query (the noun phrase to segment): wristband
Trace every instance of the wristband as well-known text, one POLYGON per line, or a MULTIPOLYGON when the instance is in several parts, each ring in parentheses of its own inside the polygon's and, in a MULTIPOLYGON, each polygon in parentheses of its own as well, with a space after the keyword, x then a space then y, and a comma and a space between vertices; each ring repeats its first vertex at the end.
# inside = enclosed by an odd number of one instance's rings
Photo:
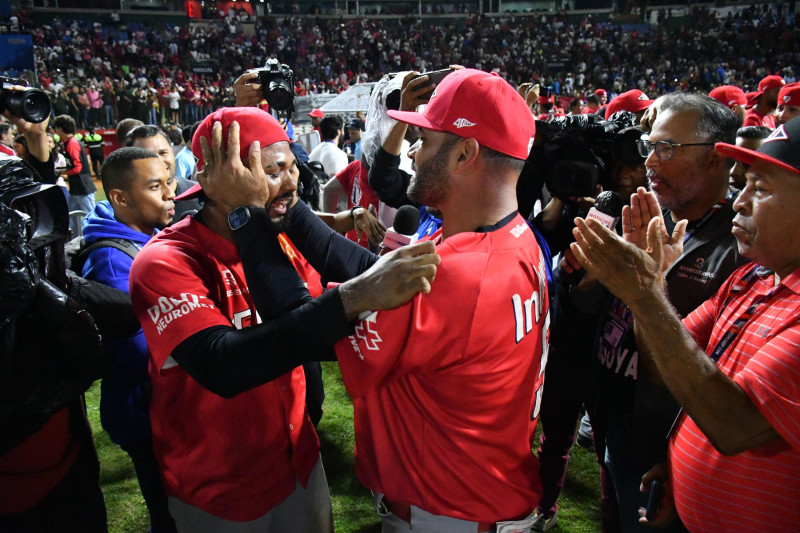
POLYGON ((361 206, 359 205, 355 205, 357 206, 353 206, 350 210, 350 213, 351 219, 355 220, 355 214, 354 214, 356 209, 365 209, 361 206))

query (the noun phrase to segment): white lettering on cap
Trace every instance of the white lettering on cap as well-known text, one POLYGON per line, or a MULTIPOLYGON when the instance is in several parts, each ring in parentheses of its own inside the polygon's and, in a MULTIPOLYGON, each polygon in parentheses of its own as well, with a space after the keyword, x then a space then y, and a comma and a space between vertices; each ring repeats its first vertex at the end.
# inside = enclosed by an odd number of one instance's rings
POLYGON ((648 96, 646 94, 642 93, 637 99, 638 100, 648 100, 648 96))
POLYGON ((469 127, 475 126, 476 124, 471 122, 464 118, 458 118, 453 124, 456 128, 469 127))

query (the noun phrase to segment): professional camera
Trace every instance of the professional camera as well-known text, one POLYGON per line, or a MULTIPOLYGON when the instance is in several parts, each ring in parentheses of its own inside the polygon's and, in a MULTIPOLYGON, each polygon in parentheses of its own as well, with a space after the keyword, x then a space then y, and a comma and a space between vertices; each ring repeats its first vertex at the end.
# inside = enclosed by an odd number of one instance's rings
POLYGON ((281 64, 276 58, 271 58, 266 61, 265 66, 254 70, 253 71, 258 73, 263 95, 270 107, 279 113, 279 115, 284 114, 288 117, 293 112, 293 100, 294 96, 293 87, 293 72, 289 66, 285 64, 281 64))
POLYGON ((32 88, 24 88, 27 84, 26 80, 4 77, 0 76, 0 114, 6 110, 14 115, 32 123, 41 123, 51 114, 51 105, 47 94, 43 90, 32 88), (22 89, 16 86, 23 86, 22 89))
POLYGON ((594 196, 598 183, 605 189, 611 188, 614 163, 621 163, 628 166, 639 166, 645 159, 638 153, 637 142, 643 132, 637 126, 635 113, 617 112, 608 121, 596 115, 590 114, 557 117, 550 122, 536 121, 537 138, 540 134, 546 139, 534 147, 532 156, 544 175, 544 182, 550 192, 557 198, 567 201, 571 198, 594 196))

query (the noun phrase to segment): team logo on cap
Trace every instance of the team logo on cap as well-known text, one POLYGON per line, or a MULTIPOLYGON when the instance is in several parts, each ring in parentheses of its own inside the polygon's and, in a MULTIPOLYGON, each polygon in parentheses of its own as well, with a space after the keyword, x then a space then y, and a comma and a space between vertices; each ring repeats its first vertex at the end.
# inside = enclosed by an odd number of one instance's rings
POLYGON ((784 103, 789 103, 792 98, 792 96, 790 95, 786 95, 783 97, 784 103))
POLYGON ((648 98, 646 94, 642 93, 642 95, 641 93, 637 99, 638 100, 648 100, 648 98))
POLYGON ((476 124, 471 122, 464 118, 458 118, 453 124, 456 128, 469 127, 475 126, 476 124))
POLYGON ((783 124, 775 130, 763 141, 764 143, 781 140, 790 140, 788 135, 783 124))

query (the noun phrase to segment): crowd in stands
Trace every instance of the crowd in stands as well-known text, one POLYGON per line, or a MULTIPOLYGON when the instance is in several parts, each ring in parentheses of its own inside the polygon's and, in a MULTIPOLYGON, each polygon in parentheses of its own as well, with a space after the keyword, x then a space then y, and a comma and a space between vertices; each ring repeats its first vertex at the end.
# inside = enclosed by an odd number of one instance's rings
MULTIPOLYGON (((49 182, 69 181, 69 209, 85 211, 84 245, 96 237, 136 241, 135 252, 104 244, 86 255, 81 276, 129 294, 138 323, 113 336, 100 321, 90 337, 112 362, 102 375, 101 421, 110 438, 132 457, 154 531, 220 530, 238 523, 271 523, 267 531, 333 531, 330 497, 313 424, 302 404, 307 394, 302 362, 338 360, 356 412, 357 476, 373 493, 385 532, 406 529, 421 516, 435 526, 458 524, 476 531, 546 531, 558 524, 558 501, 582 408, 601 470, 603 531, 647 532, 639 520, 643 486, 656 478, 666 485, 663 510, 645 518, 676 531, 790 531, 800 518, 799 424, 800 264, 800 151, 800 47, 793 13, 762 5, 719 20, 714 11, 694 6, 690 25, 672 25, 665 10, 654 26, 599 23, 589 16, 571 25, 565 15, 468 17, 450 22, 267 18, 250 23, 233 18, 208 25, 112 26, 57 20, 33 30, 40 85, 53 96, 54 128, 66 157, 62 168, 42 126, 5 114, 17 129, 0 125, 0 152, 22 156, 49 182), (621 214, 623 239, 592 222, 594 198, 549 189, 547 206, 522 212, 519 184, 542 183, 537 168, 556 144, 533 119, 550 120, 564 101, 570 115, 630 116, 636 153, 614 153, 604 184, 631 204, 621 214), (355 83, 378 80, 368 110, 362 158, 351 161, 338 147, 345 130, 341 118, 311 111, 322 142, 307 156, 332 177, 320 194, 331 212, 314 214, 303 203, 293 206, 301 175, 286 124, 257 109, 258 89, 241 82, 240 74, 274 56, 294 70, 295 95, 342 91, 355 83), (441 214, 438 246, 413 244, 383 261, 365 248, 334 238, 333 232, 354 231, 379 201, 394 209, 412 208, 420 236, 425 218, 441 214), (106 200, 97 203, 87 155, 76 128, 114 127, 127 144, 98 165, 106 200), (377 274, 404 254, 432 255, 434 248, 443 258, 425 257, 424 293, 441 259, 442 273, 426 299, 393 293, 409 281, 377 274), (433 99, 423 77, 382 75, 407 70, 429 71, 450 64, 466 65, 441 82, 433 99), (121 434, 110 411, 130 406, 129 398, 144 399, 121 434), (136 348, 137 383, 115 384, 115 377, 131 378, 129 350, 136 348), (179 157, 198 170, 196 183, 179 175, 179 157), (476 272, 482 275, 473 302, 464 285, 476 272), (731 487, 750 489, 747 509, 742 508, 731 487), (366 350, 381 350, 384 362, 364 364, 366 350), (539 454, 531 454, 537 419, 542 421, 539 454), (402 88, 399 109, 387 109, 394 86, 402 88), (539 242, 561 258, 553 272, 539 242), (296 341, 312 324, 322 333, 309 341, 296 341), (322 281, 343 277, 341 286, 322 292, 322 281), (399 168, 403 155, 414 161, 414 175, 399 168), (338 209, 338 192, 347 192, 348 208, 338 209), (423 444, 409 428, 426 426, 423 444), (387 117, 397 121, 374 137, 387 117), (287 289, 281 301, 268 285, 287 289), (668 515, 673 498, 681 521, 668 515), (234 429, 256 428, 230 440, 234 429), (518 362, 496 364, 510 353, 518 362), (649 350, 640 360, 637 340, 649 350)), ((79 397, 85 386, 31 426, 17 427, 0 453, 0 480, 29 483, 28 493, 0 482, 0 530, 36 530, 16 526, 73 519, 81 531, 104 531, 106 519, 91 437, 79 397), (62 458, 52 473, 17 458, 53 461, 62 458)), ((549 165, 559 178, 569 175, 562 162, 588 166, 571 152, 549 165)), ((365 124, 354 119, 347 127, 356 154, 365 124)), ((83 139, 90 149, 103 140, 92 131, 83 139)), ((58 288, 72 295, 73 279, 58 288)))
POLYGON ((660 10, 656 25, 599 23, 589 14, 577 24, 567 23, 567 14, 488 17, 473 15, 447 22, 407 18, 400 20, 281 18, 267 17, 256 20, 252 34, 245 31, 245 23, 236 16, 202 25, 110 25, 55 19, 52 24, 32 28, 41 86, 51 91, 56 114, 69 112, 81 127, 91 122, 111 127, 116 118, 134 117, 151 124, 177 118, 184 123, 194 122, 230 100, 232 83, 244 70, 261 66, 273 56, 294 69, 296 94, 340 92, 361 81, 375 81, 385 73, 409 70, 434 70, 452 63, 497 72, 514 85, 529 81, 553 86, 555 94, 564 98, 581 97, 603 87, 613 95, 635 88, 646 92, 651 98, 679 89, 707 92, 716 85, 736 85, 751 91, 765 75, 780 73, 788 83, 795 81, 800 52, 793 13, 785 14, 778 5, 747 8, 725 18, 718 18, 715 11, 696 5, 684 25, 670 24, 671 11, 660 10), (567 67, 556 72, 547 65, 556 60, 567 67))

